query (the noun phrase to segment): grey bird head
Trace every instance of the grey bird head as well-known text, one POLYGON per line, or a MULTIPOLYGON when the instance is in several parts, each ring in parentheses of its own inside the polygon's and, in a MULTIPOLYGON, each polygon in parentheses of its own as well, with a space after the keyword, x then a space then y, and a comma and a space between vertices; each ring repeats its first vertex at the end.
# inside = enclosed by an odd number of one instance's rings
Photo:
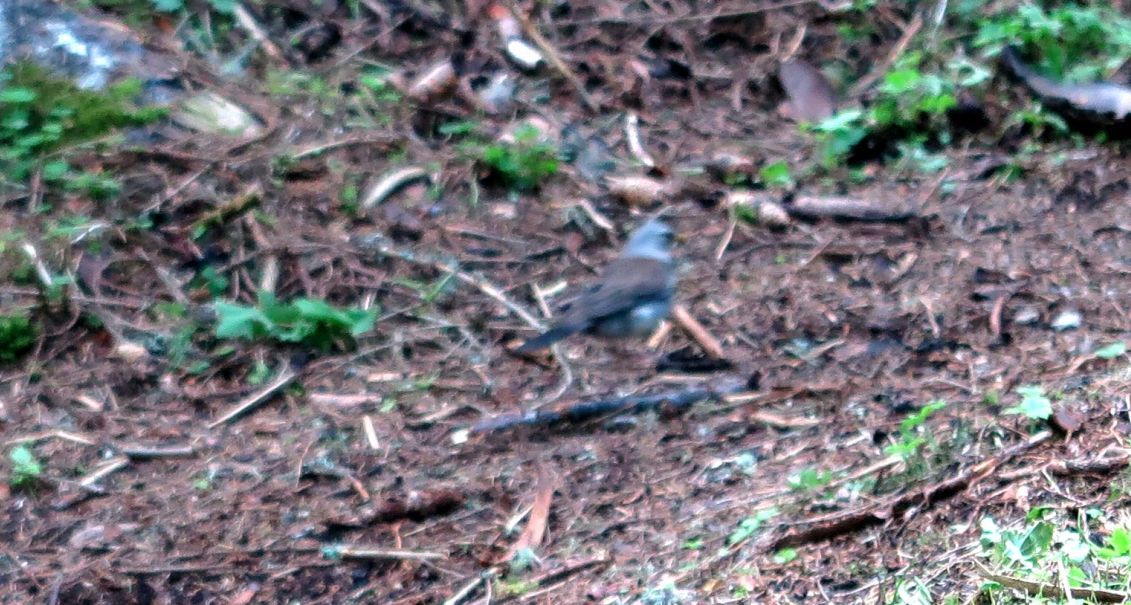
POLYGON ((582 290, 549 330, 518 347, 515 351, 521 353, 542 349, 570 335, 581 332, 616 338, 642 336, 652 332, 669 313, 676 287, 676 273, 670 250, 674 237, 673 230, 655 217, 641 226, 632 234, 620 255, 605 267, 599 278, 582 290))
POLYGON ((665 263, 671 261, 670 249, 674 239, 674 233, 668 225, 657 218, 653 218, 637 229, 630 237, 621 254, 621 258, 628 258, 633 257, 654 259, 665 263))

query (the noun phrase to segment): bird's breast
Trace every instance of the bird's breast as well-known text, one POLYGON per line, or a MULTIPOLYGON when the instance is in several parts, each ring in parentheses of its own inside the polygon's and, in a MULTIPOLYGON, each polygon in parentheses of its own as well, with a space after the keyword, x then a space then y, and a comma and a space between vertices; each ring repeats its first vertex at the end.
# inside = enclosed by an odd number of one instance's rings
POLYGON ((671 304, 668 300, 644 303, 636 306, 629 311, 612 315, 599 321, 593 326, 591 331, 601 336, 617 338, 645 336, 654 331, 662 319, 666 317, 670 311, 671 304))

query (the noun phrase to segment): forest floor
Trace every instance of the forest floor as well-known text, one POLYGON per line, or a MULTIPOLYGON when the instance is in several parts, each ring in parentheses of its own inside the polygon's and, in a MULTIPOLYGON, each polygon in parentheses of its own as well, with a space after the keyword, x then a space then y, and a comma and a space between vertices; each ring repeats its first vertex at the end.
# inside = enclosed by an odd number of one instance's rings
MULTIPOLYGON (((1045 586, 1051 603, 1076 568, 1116 597, 1128 590, 1100 577, 1112 560, 1059 554, 1074 535, 1117 554, 1127 523, 1131 368, 1120 344, 1131 340, 1131 179, 1126 143, 1048 138, 1022 153, 1026 135, 999 126, 1025 93, 1001 79, 982 102, 990 125, 933 150, 946 163, 934 172, 903 170, 867 157, 850 171, 818 170, 812 136, 781 115, 777 67, 791 46, 814 65, 838 65, 850 84, 883 72, 914 21, 907 8, 873 7, 868 14, 831 12, 820 3, 718 3, 697 11, 678 3, 539 3, 532 20, 586 88, 594 109, 550 66, 526 73, 508 60, 487 7, 468 2, 449 15, 422 2, 361 3, 361 7, 294 0, 285 11, 257 15, 284 55, 247 68, 243 83, 215 78, 211 84, 259 115, 265 131, 249 143, 180 135, 147 147, 92 151, 90 163, 120 176, 122 192, 108 201, 67 194, 34 214, 16 197, 6 201, 0 228, 39 243, 45 263, 82 281, 64 299, 42 304, 34 280, 0 282, 4 304, 33 306, 43 329, 27 357, 0 368, 0 438, 7 453, 24 445, 43 468, 31 486, 0 486, 0 575, 4 602, 136 603, 837 603, 1022 602, 1045 586), (678 234, 679 302, 721 345, 724 364, 678 325, 651 341, 606 342, 581 335, 562 342, 561 357, 523 358, 508 349, 535 331, 514 309, 542 318, 539 297, 564 280, 567 288, 548 297, 550 310, 615 256, 627 232, 662 207, 678 234), (487 178, 482 155, 496 135, 531 115, 558 141, 573 137, 617 164, 617 172, 688 184, 635 207, 624 203, 587 175, 585 154, 524 190, 487 178), (215 297, 250 306, 267 290, 282 302, 301 297, 378 310, 373 330, 331 343, 327 352, 286 342, 218 338, 201 310, 215 297), (905 203, 913 212, 876 220, 750 221, 723 201, 741 178, 686 171, 725 153, 749 162, 755 197, 784 204, 806 195, 905 203), (615 396, 682 393, 705 386, 717 393, 683 410, 666 407, 546 425, 465 431, 497 417, 615 396), (472 88, 499 72, 518 84, 512 108, 492 116, 471 106, 467 89, 408 98, 377 80, 389 69, 412 78, 446 58, 472 88), (358 201, 382 175, 404 167, 421 167, 434 182, 403 187, 367 209, 358 201), (641 140, 657 168, 640 167, 624 136, 626 111, 639 115, 641 140), (52 238, 68 216, 104 225, 96 232, 52 238), (789 188, 755 183, 780 161, 790 170, 789 188), (1013 412, 1046 403, 1056 411, 1050 423, 1013 412), (873 30, 850 41, 839 32, 866 20, 873 30), (314 30, 330 39, 298 44, 314 30)), ((173 35, 156 18, 134 27, 171 48, 173 35)))

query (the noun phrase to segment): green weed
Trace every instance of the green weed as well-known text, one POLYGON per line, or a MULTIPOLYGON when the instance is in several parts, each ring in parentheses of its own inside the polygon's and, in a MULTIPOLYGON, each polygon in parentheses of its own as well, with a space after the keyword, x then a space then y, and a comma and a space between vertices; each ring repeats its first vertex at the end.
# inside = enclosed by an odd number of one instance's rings
POLYGON ((9 451, 9 460, 11 467, 9 478, 9 484, 14 488, 21 489, 30 488, 37 483, 43 472, 43 468, 30 449, 24 445, 17 445, 9 451))
POLYGON ((218 320, 215 329, 215 336, 220 339, 269 339, 285 343, 295 343, 323 352, 343 347, 357 337, 371 331, 376 320, 377 309, 344 309, 333 306, 322 300, 305 298, 297 299, 289 303, 279 303, 271 295, 262 295, 257 306, 248 306, 219 300, 215 305, 218 320))
POLYGON ((885 453, 899 457, 905 462, 909 462, 920 455, 920 450, 928 441, 930 434, 922 430, 924 424, 928 418, 936 412, 946 407, 946 401, 937 400, 929 403, 916 413, 906 418, 901 422, 898 434, 894 441, 885 448, 885 453))
POLYGON ((104 198, 118 193, 118 185, 106 175, 78 171, 69 164, 63 152, 70 147, 96 139, 120 128, 148 123, 164 114, 164 109, 138 108, 131 102, 141 91, 141 84, 135 79, 123 81, 110 87, 105 93, 80 89, 69 81, 51 76, 41 68, 29 63, 16 63, 0 71, 0 186, 24 183, 36 169, 45 184, 63 186, 68 190, 87 192, 93 197, 104 198))
POLYGON ((38 327, 32 323, 27 314, 12 314, 0 315, 0 363, 8 363, 16 360, 30 349, 35 342, 38 334, 38 327))
POLYGON ((1052 416, 1053 412, 1051 399, 1045 395, 1043 388, 1037 384, 1017 388, 1017 393, 1022 397, 1019 404, 1003 411, 1007 414, 1023 415, 1034 420, 1046 420, 1052 416))
POLYGON ((557 150, 552 144, 543 140, 540 131, 535 127, 529 125, 516 129, 513 143, 501 142, 485 143, 469 142, 461 146, 463 153, 500 180, 507 187, 522 191, 535 189, 548 179, 557 173, 560 165, 557 150))

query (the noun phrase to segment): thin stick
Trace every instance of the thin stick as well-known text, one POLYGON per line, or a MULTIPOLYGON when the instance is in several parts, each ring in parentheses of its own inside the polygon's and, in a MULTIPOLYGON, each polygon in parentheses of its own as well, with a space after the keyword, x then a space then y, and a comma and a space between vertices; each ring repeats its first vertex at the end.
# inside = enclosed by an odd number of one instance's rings
POLYGON ((683 305, 677 304, 672 309, 672 320, 683 329, 702 347, 709 357, 716 359, 725 359, 725 353, 721 343, 710 334, 687 310, 683 305))
POLYGON ((611 232, 614 230, 614 226, 610 220, 594 208, 588 200, 584 199, 580 199, 576 203, 579 208, 590 218, 596 226, 606 231, 611 232))
POLYGON ((644 165, 650 168, 655 167, 655 161, 643 146, 639 131, 639 118, 635 112, 631 111, 626 114, 625 125, 626 140, 630 151, 634 157, 644 165))
POLYGON ((120 452, 131 459, 165 458, 170 457, 191 456, 195 455, 195 450, 191 445, 169 446, 148 446, 133 444, 128 444, 117 447, 120 452))
POLYGON ((262 193, 262 187, 256 183, 248 187, 234 198, 204 213, 192 225, 191 230, 199 230, 224 223, 229 218, 239 214, 259 203, 262 193))
POLYGON ((443 605, 457 605, 461 603, 482 583, 489 585, 492 576, 494 575, 493 570, 488 570, 465 585, 457 591, 450 597, 443 602, 443 605))
MULTIPOLYGON (((279 257, 275 252, 264 253, 259 288, 260 293, 275 294, 280 269, 279 264, 279 257)), ((270 241, 256 217, 249 214, 244 217, 253 240, 259 250, 269 250, 273 248, 270 241)))
POLYGON ((110 460, 100 468, 80 480, 79 484, 85 487, 91 487, 107 476, 129 465, 130 459, 125 456, 120 456, 110 460))
POLYGON ((362 424, 364 433, 366 437, 367 443, 372 450, 380 450, 380 443, 371 418, 367 413, 362 418, 362 424))
POLYGON ((237 3, 234 8, 234 14, 239 25, 244 29, 263 47, 265 52, 273 59, 287 64, 285 57, 279 48, 269 37, 242 3, 237 3))
POLYGON ((4 447, 35 442, 50 438, 57 438, 89 446, 94 446, 97 442, 93 439, 77 433, 73 433, 61 430, 53 430, 49 431, 16 437, 8 440, 4 442, 4 447))
POLYGON ((1091 588, 1062 588, 1052 584, 1032 581, 993 573, 976 563, 979 569, 979 574, 985 578, 1012 589, 1021 591, 1032 596, 1042 596, 1057 599, 1070 595, 1072 599, 1081 599, 1112 603, 1124 603, 1131 599, 1131 593, 1091 588))
POLYGON ((364 247, 372 249, 382 255, 399 259, 414 264, 431 267, 451 275, 460 281, 474 287, 484 294, 501 304, 531 327, 537 330, 544 330, 545 326, 535 317, 523 308, 506 297, 500 289, 485 279, 476 275, 465 272, 447 263, 434 259, 417 256, 410 252, 402 251, 391 246, 382 238, 361 243, 364 247))
POLYGON ((738 219, 731 213, 727 228, 715 251, 715 258, 716 262, 720 262, 731 242, 736 228, 738 219))
POLYGON ((654 25, 672 24, 695 21, 710 21, 718 19, 748 16, 770 11, 813 3, 824 5, 821 0, 785 0, 779 3, 727 11, 721 11, 713 13, 697 13, 674 16, 656 17, 651 17, 644 15, 632 15, 621 17, 600 17, 585 19, 568 20, 557 22, 561 25, 581 25, 611 23, 654 25))
POLYGON ((273 382, 244 400, 216 420, 208 424, 208 428, 214 428, 226 423, 262 402, 295 379, 297 375, 288 365, 280 373, 273 382))
POLYGON ((53 287, 54 281, 50 272, 46 265, 42 260, 36 248, 29 242, 25 242, 21 244, 20 248, 34 268, 36 276, 40 281, 42 288, 42 292, 46 295, 49 290, 53 287))
POLYGON ((924 24, 921 16, 917 14, 904 31, 901 37, 892 48, 883 62, 874 66, 868 74, 851 87, 847 95, 849 97, 855 97, 866 91, 879 79, 888 72, 892 64, 901 56, 908 45, 924 24))
POLYGON ((362 135, 333 140, 321 143, 316 143, 296 150, 289 155, 294 159, 302 159, 309 156, 318 155, 325 152, 342 147, 351 146, 389 146, 397 142, 393 137, 373 134, 371 135, 362 135))
POLYGON ((369 559, 388 559, 424 561, 439 560, 447 558, 446 554, 429 551, 416 551, 396 549, 385 549, 350 546, 340 547, 339 553, 342 558, 369 559))
POLYGON ((662 321, 657 329, 655 330, 646 343, 647 347, 652 350, 656 350, 664 340, 671 333, 671 324, 666 321, 662 321))
POLYGON ((709 400, 720 400, 725 396, 739 391, 743 386, 724 382, 717 386, 694 386, 688 389, 655 394, 635 395, 577 402, 554 409, 499 416, 483 420, 468 428, 457 431, 452 435, 453 443, 464 443, 470 434, 497 432, 521 426, 543 426, 559 422, 578 423, 598 417, 616 413, 638 413, 661 408, 676 410, 685 409, 700 401, 709 400))
POLYGON ((562 59, 560 55, 556 50, 541 34, 535 26, 512 0, 507 0, 505 3, 512 14, 521 26, 524 32, 539 48, 558 72, 570 82, 588 109, 595 114, 599 111, 599 106, 586 90, 582 81, 562 59))

